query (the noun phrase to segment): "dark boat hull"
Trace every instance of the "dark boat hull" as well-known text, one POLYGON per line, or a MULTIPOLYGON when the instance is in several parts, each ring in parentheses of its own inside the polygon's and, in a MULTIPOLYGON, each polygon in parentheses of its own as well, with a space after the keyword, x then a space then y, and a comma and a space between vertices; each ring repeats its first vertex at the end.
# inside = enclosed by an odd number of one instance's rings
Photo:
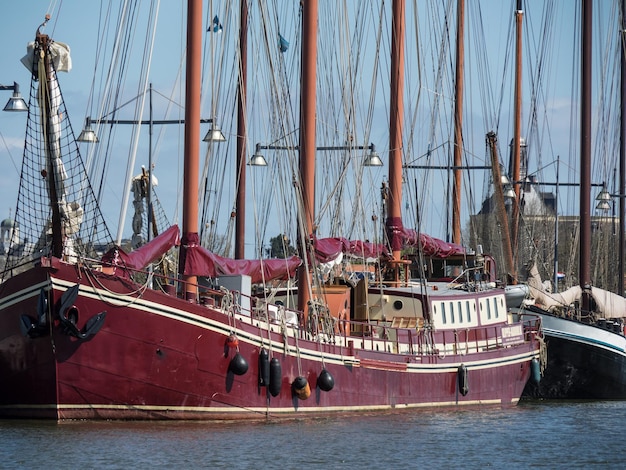
POLYGON ((359 348, 368 339, 347 337, 347 341, 326 342, 308 337, 301 331, 243 317, 236 311, 227 312, 217 307, 192 303, 168 294, 147 289, 137 293, 137 285, 119 278, 57 262, 53 267, 38 266, 5 282, 0 289, 0 417, 71 419, 251 419, 265 417, 321 416, 335 413, 482 404, 508 405, 517 403, 530 374, 530 360, 538 355, 536 341, 465 355, 402 354, 359 348), (84 340, 73 336, 59 323, 58 311, 62 294, 77 283, 81 287, 72 308, 77 317, 76 327, 84 330, 86 321, 106 309, 106 317, 101 330, 84 340), (48 294, 51 313, 47 331, 34 338, 26 337, 19 327, 22 314, 34 316, 42 287, 48 294), (273 397, 268 386, 259 384, 259 356, 263 349, 280 364, 280 381, 272 385, 279 393, 273 397), (303 401, 292 392, 292 384, 298 376, 305 377, 311 388, 311 396, 303 401), (332 374, 334 389, 324 392, 316 383, 323 368, 332 374), (237 376, 229 365, 238 351, 249 366, 244 374, 237 376), (464 396, 459 392, 458 368, 460 364, 466 366, 469 392, 464 396), (237 337, 238 347, 228 340, 232 334, 237 337))
POLYGON ((626 399, 626 339, 623 334, 603 328, 544 313, 540 315, 542 319, 543 331, 547 346, 547 362, 544 374, 539 384, 530 381, 524 391, 524 396, 538 398, 565 399, 626 399))

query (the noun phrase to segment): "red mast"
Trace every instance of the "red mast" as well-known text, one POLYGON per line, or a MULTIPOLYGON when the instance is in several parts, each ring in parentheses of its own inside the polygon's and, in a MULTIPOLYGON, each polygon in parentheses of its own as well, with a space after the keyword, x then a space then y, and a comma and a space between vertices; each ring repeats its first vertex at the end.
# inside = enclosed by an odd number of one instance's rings
MULTIPOLYGON (((403 119, 403 94, 404 62, 405 0, 393 0, 392 7, 391 70, 390 116, 389 184, 388 210, 386 224, 387 234, 391 245, 393 262, 399 263, 401 258, 402 240, 401 231, 403 227, 401 212, 402 190, 402 141, 403 119)), ((399 270, 395 268, 395 281, 399 282, 399 270)))
POLYGON ((618 266, 617 293, 622 296, 624 295, 624 224, 626 221, 626 201, 624 195, 626 192, 626 1, 622 0, 620 7, 620 15, 622 19, 622 27, 620 33, 621 54, 620 71, 620 112, 619 143, 619 247, 618 266))
MULTIPOLYGON (((198 175, 199 161, 200 126, 201 75, 202 17, 202 0, 188 0, 187 23, 187 37, 186 88, 185 105, 184 164, 183 208, 181 250, 185 250, 187 245, 195 245, 199 243, 198 228, 198 199, 199 179, 198 175)), ((185 283, 185 297, 194 300, 197 296, 196 276, 184 276, 184 256, 181 252, 179 271, 185 283)))
POLYGON ((246 107, 247 85, 247 42, 248 20, 248 11, 247 0, 241 0, 240 15, 240 27, 239 42, 240 62, 238 90, 237 153, 237 187, 235 241, 235 259, 245 259, 245 215, 246 165, 246 154, 247 152, 246 141, 247 132, 246 127, 246 107))
POLYGON ((521 175, 520 165, 521 155, 520 143, 521 139, 521 118, 522 90, 521 85, 522 77, 521 73, 522 69, 522 27, 523 11, 521 7, 521 0, 517 0, 517 8, 515 12, 516 24, 516 72, 514 96, 514 130, 513 145, 512 149, 513 153, 513 163, 512 176, 515 195, 512 208, 511 246, 513 255, 513 262, 510 273, 513 284, 517 284, 517 273, 516 264, 518 255, 518 242, 520 199, 520 184, 516 184, 520 181, 521 175))
MULTIPOLYGON (((300 247, 300 255, 304 260, 307 255, 308 237, 314 232, 313 221, 315 194, 314 184, 315 180, 316 124, 315 120, 316 106, 316 75, 317 39, 318 5, 317 0, 302 0, 303 12, 303 32, 301 86, 299 151, 300 163, 299 163, 304 219, 301 229, 305 231, 298 236, 300 247)), ((307 314, 307 305, 310 299, 310 276, 307 264, 303 263, 298 269, 298 307, 307 314)))
POLYGON ((457 5, 457 38, 456 63, 455 116, 454 153, 454 172, 452 226, 452 242, 461 245, 461 224, 460 220, 461 208, 461 200, 462 156, 463 145, 462 130, 462 124, 464 80, 463 81, 464 67, 464 0, 458 0, 457 5))
POLYGON ((580 232, 579 277, 580 286, 583 290, 582 307, 584 311, 589 311, 589 296, 585 292, 585 287, 591 285, 590 265, 591 229, 591 206, 590 202, 591 186, 591 97, 592 23, 592 0, 583 0, 581 20, 582 24, 581 63, 581 134, 580 169, 581 173, 580 194, 580 232))

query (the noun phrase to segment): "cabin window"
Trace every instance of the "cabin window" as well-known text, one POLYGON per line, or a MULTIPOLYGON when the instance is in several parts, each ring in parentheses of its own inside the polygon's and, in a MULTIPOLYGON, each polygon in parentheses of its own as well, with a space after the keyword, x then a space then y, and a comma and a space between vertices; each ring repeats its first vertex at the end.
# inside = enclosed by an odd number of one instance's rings
POLYGON ((445 324, 447 323, 446 316, 446 312, 445 303, 442 302, 441 307, 442 305, 442 323, 445 324))
POLYGON ((471 322, 471 314, 470 305, 469 301, 466 301, 466 309, 467 321, 470 322, 471 322))
POLYGON ((451 323, 453 324, 455 323, 454 306, 453 302, 450 302, 449 307, 450 307, 450 311, 451 323))
POLYGON ((495 317, 498 318, 499 316, 499 310, 497 300, 497 298, 494 298, 494 309, 495 317))
POLYGON ((486 303, 487 307, 487 319, 490 320, 491 318, 491 305, 488 299, 487 299, 486 303))
POLYGON ((401 310, 403 307, 403 302, 400 300, 395 300, 393 304, 393 308, 397 311, 401 310))

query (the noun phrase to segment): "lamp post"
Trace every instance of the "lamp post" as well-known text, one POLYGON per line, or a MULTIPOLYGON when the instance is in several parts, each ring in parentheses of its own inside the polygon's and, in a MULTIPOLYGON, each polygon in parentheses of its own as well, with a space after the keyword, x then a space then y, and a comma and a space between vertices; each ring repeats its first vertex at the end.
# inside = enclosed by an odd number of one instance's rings
POLYGON ((21 112, 28 111, 28 107, 26 103, 22 97, 19 91, 19 86, 17 82, 14 82, 13 85, 0 85, 0 90, 12 90, 13 94, 3 109, 4 111, 11 112, 21 112))
MULTIPOLYGON (((621 209, 624 203, 626 196, 626 194, 613 194, 608 191, 605 184, 603 183, 602 189, 596 198, 597 203, 596 208, 597 209, 605 212, 611 209, 610 202, 613 202, 613 198, 618 199, 620 204, 620 217, 618 218, 619 228, 618 271, 617 289, 616 293, 623 297, 624 293, 623 283, 624 275, 624 229, 623 227, 624 221, 621 216, 621 209)), ((613 213, 613 218, 615 218, 615 213, 613 213)))
MULTIPOLYGON (((363 164, 365 166, 382 166, 382 161, 376 151, 374 143, 370 143, 369 145, 347 146, 319 146, 315 149, 319 151, 338 150, 362 150, 369 149, 370 152, 367 155, 363 164)), ((248 163, 251 166, 267 166, 267 162, 261 151, 262 149, 279 150, 299 150, 299 146, 289 146, 265 145, 257 143, 255 148, 255 152, 248 163)))
MULTIPOLYGON (((92 143, 98 143, 99 140, 95 132, 91 127, 91 123, 100 124, 112 124, 148 125, 149 129, 148 170, 148 184, 146 197, 146 201, 148 209, 147 219, 148 225, 148 233, 147 240, 150 241, 150 228, 153 223, 152 216, 152 204, 151 200, 152 184, 152 144, 153 128, 155 125, 178 124, 185 124, 185 119, 171 120, 157 120, 153 119, 152 95, 153 88, 151 83, 149 86, 149 120, 143 120, 109 119, 105 117, 98 119, 86 118, 85 127, 76 140, 79 142, 92 143)), ((199 123, 211 123, 212 126, 203 139, 204 142, 222 142, 226 140, 224 135, 215 123, 213 118, 207 119, 202 118, 199 123)))
MULTIPOLYGON (((28 107, 26 103, 22 97, 19 91, 19 86, 16 81, 11 85, 0 85, 0 90, 9 90, 13 91, 13 95, 9 99, 3 110, 9 112, 21 112, 28 111, 28 107)), ((0 240, 0 245, 2 245, 4 236, 0 240)), ((9 221, 11 217, 9 214, 9 221)))

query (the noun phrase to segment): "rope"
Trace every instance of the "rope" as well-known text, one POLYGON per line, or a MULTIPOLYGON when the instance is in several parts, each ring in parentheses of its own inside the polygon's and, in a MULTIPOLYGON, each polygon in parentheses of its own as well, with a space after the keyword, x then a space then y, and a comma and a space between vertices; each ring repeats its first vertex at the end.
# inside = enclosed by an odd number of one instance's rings
POLYGON ((78 266, 88 280, 90 285, 101 301, 111 305, 119 306, 118 304, 114 304, 101 295, 98 289, 103 290, 115 296, 132 296, 137 295, 137 297, 126 303, 122 304, 123 307, 132 305, 138 301, 152 282, 153 277, 153 273, 148 274, 146 282, 139 286, 136 290, 125 293, 112 291, 102 284, 91 272, 90 268, 85 268, 81 262, 78 266))

